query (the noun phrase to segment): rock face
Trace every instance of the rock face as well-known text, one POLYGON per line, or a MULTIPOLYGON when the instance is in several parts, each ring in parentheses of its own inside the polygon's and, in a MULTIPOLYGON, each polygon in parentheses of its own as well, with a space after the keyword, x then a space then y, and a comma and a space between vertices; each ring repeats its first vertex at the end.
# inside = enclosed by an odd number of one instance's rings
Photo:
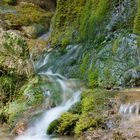
POLYGON ((2 29, 0 29, 0 73, 0 101, 1 99, 0 106, 0 117, 3 119, 0 121, 8 121, 9 117, 8 115, 6 119, 6 111, 4 114, 5 108, 3 108, 7 105, 8 108, 9 106, 7 102, 9 102, 9 103, 16 99, 19 96, 18 91, 22 85, 28 78, 29 77, 33 75, 33 67, 31 62, 29 58, 29 52, 26 39, 22 36, 19 32, 11 30, 5 31, 2 29))
MULTIPOLYGON (((3 102, 0 102, 0 117, 7 121, 7 122, 12 128, 24 113, 26 118, 32 118, 36 109, 41 110, 47 109, 42 104, 44 100, 43 90, 45 86, 57 94, 51 95, 55 98, 58 98, 60 91, 58 91, 57 87, 53 87, 50 82, 46 81, 39 77, 33 77, 34 72, 30 57, 34 61, 46 50, 47 46, 58 47, 50 53, 50 59, 46 66, 46 61, 45 52, 40 58, 40 63, 43 59, 44 64, 42 68, 46 70, 50 65, 53 72, 57 72, 67 77, 74 78, 79 78, 86 83, 84 84, 91 88, 101 87, 109 89, 123 87, 131 87, 140 85, 140 38, 139 34, 140 30, 140 0, 115 0, 58 0, 56 5, 56 0, 18 0, 11 4, 11 0, 0 1, 0 26, 4 29, 0 29, 0 98, 3 102), (39 38, 44 32, 49 30, 49 26, 51 34, 47 35, 47 39, 39 38), (54 14, 54 16, 51 23, 52 14, 54 14), (57 5, 55 14, 54 13, 55 7, 57 5), (25 115, 27 111, 29 115, 25 115)), ((93 120, 93 112, 86 112, 86 116, 81 117, 77 130, 80 135, 81 133, 81 122, 88 121, 90 126, 96 126, 96 120, 93 122, 89 120, 89 116, 93 120)), ((26 123, 19 123, 15 128, 15 134, 21 134, 27 127, 26 123)), ((85 98, 87 102, 85 103, 86 107, 92 107, 92 93, 89 97, 85 98), (91 105, 88 104, 91 96, 91 105)), ((121 133, 114 132, 114 133, 119 140, 121 133)), ((58 104, 50 102, 49 107, 58 104)), ((85 124, 82 124, 83 132, 85 129, 85 124)), ((69 86, 75 87, 71 83, 69 86)), ((94 136, 96 138, 96 132, 94 136)), ((37 115, 42 112, 37 113, 37 115)))
MULTIPOLYGON (((51 44, 53 46, 58 45, 63 47, 74 42, 79 45, 75 52, 71 53, 72 56, 71 59, 65 60, 62 65, 57 65, 57 63, 60 63, 62 59, 60 61, 59 56, 56 60, 57 62, 55 67, 54 65, 54 71, 56 70, 67 76, 72 77, 79 77, 83 79, 88 82, 88 86, 93 88, 99 86, 109 89, 116 86, 122 86, 120 87, 131 86, 138 86, 140 82, 140 77, 139 66, 140 62, 139 39, 139 4, 136 0, 132 1, 129 0, 116 1, 100 0, 96 1, 92 0, 88 1, 78 1, 80 0, 72 1, 63 1, 59 0, 57 3, 57 9, 52 21, 51 44), (138 9, 136 15, 135 9, 138 9), (68 13, 72 10, 72 14, 68 13), (79 76, 79 72, 80 72, 82 76, 79 76)), ((68 51, 70 47, 68 46, 65 50, 64 57, 68 57, 70 53, 68 51)), ((74 51, 74 45, 73 48, 74 51)))
MULTIPOLYGON (((24 118, 30 118, 40 113, 44 108, 44 110, 51 104, 41 106, 44 100, 44 96, 43 93, 42 88, 38 82, 33 80, 37 78, 33 78, 34 74, 33 61, 47 48, 48 44, 48 34, 46 38, 37 38, 41 35, 48 31, 50 23, 51 18, 53 14, 55 8, 55 4, 50 0, 35 1, 29 0, 31 1, 22 0, 12 1, 8 0, 4 0, 0 2, 0 121, 1 123, 5 122, 8 123, 9 127, 14 127, 15 123, 16 124, 23 112, 30 112, 29 114, 24 115, 24 118), (38 104, 38 111, 34 112, 37 108, 38 104), (23 102, 24 99, 28 102, 23 102), (37 84, 36 89, 34 86, 37 84)), ((17 134, 22 133, 26 127, 26 125, 19 124, 14 132, 17 134)), ((36 80, 40 82, 42 81, 36 80)))
POLYGON ((18 135, 22 135, 25 131, 27 128, 27 123, 25 122, 19 122, 15 127, 12 133, 16 136, 18 135))
POLYGON ((51 18, 53 14, 53 12, 49 10, 47 10, 47 11, 43 9, 36 4, 27 2, 20 2, 20 3, 14 6, 0 6, 0 12, 1 18, 6 24, 5 23, 6 28, 11 29, 16 29, 21 30, 22 26, 32 26, 34 24, 42 24, 46 30, 48 30, 50 23, 51 18))
POLYGON ((25 75, 23 76, 27 77, 32 74, 33 68, 32 70, 32 65, 29 59, 29 55, 28 48, 26 41, 22 36, 15 31, 2 31, 2 29, 1 28, 0 39, 1 41, 0 45, 1 49, 0 50, 0 67, 3 69, 10 71, 12 71, 18 75, 25 75))

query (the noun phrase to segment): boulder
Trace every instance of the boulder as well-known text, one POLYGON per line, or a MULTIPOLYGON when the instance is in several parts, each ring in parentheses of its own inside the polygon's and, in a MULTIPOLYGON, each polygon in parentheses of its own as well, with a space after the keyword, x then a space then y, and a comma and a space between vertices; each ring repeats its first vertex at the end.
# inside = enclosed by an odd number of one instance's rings
POLYGON ((24 75, 26 77, 32 74, 33 72, 32 65, 29 59, 29 53, 27 43, 24 37, 21 36, 18 32, 10 30, 8 31, 3 31, 1 28, 0 31, 0 41, 1 39, 0 46, 0 68, 3 70, 14 73, 18 75, 24 75))
POLYGON ((56 4, 56 0, 18 0, 18 3, 23 2, 30 2, 35 4, 46 10, 49 10, 54 11, 55 9, 56 4))
POLYGON ((23 26, 22 29, 24 34, 29 38, 36 38, 44 33, 47 29, 41 24, 34 24, 30 26, 23 26))

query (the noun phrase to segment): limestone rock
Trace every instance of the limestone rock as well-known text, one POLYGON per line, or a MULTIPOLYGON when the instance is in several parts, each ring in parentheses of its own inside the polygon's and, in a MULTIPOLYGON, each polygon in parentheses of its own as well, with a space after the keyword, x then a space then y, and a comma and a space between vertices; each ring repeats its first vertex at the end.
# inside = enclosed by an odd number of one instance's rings
POLYGON ((35 25, 27 26, 23 26, 22 29, 26 36, 30 38, 36 38, 40 35, 44 33, 47 29, 41 24, 33 24, 35 25))

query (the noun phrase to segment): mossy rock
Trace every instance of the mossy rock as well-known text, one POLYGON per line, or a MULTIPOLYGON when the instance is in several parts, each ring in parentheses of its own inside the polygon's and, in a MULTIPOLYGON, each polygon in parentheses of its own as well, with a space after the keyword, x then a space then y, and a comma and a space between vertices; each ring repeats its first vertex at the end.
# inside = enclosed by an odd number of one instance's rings
POLYGON ((34 39, 38 37, 47 31, 48 28, 46 26, 46 28, 41 24, 34 24, 30 26, 24 26, 23 25, 22 30, 26 37, 27 36, 29 38, 33 38, 34 39))
POLYGON ((55 11, 56 1, 57 0, 17 0, 19 4, 20 3, 23 2, 32 3, 36 5, 37 5, 43 9, 45 9, 47 11, 55 11))
POLYGON ((17 3, 17 0, 3 0, 3 1, 5 4, 14 5, 17 3))
POLYGON ((20 118, 23 113, 28 110, 32 108, 34 108, 41 105, 44 101, 44 97, 43 90, 42 91, 40 83, 40 79, 39 77, 35 77, 31 79, 30 79, 21 87, 18 90, 15 95, 11 102, 7 102, 9 103, 4 107, 4 113, 7 119, 7 123, 12 127, 20 118))
POLYGON ((12 8, 17 12, 15 13, 0 13, 3 18, 9 27, 10 28, 20 29, 23 26, 28 26, 36 23, 40 24, 41 22, 46 28, 47 29, 48 29, 50 22, 50 20, 53 14, 51 13, 53 12, 47 11, 46 11, 42 9, 38 6, 31 3, 19 3, 21 4, 17 5, 14 7, 12 8))
POLYGON ((75 134, 79 136, 80 135, 85 131, 89 129, 90 128, 96 128, 100 126, 103 122, 101 118, 102 117, 95 117, 88 115, 84 115, 80 116, 79 120, 76 124, 75 130, 75 134))
POLYGON ((62 114, 60 118, 59 119, 52 122, 49 127, 47 131, 48 134, 57 133, 55 134, 64 135, 73 135, 74 133, 74 129, 75 125, 78 120, 78 116, 77 114, 73 114, 68 112, 63 114, 62 114))
POLYGON ((80 24, 79 19, 81 16, 81 14, 85 4, 85 0, 74 0, 76 1, 71 0, 67 1, 59 0, 57 2, 57 9, 52 21, 52 27, 53 29, 51 39, 53 47, 54 46, 58 44, 61 44, 63 46, 67 45, 71 40, 72 42, 72 36, 78 35, 76 34, 79 24, 80 24))
POLYGON ((87 1, 83 0, 76 0, 74 1, 70 0, 66 1, 58 0, 57 3, 57 9, 52 21, 52 29, 51 42, 52 46, 58 45, 65 46, 70 43, 82 41, 84 39, 89 37, 92 38, 90 36, 93 32, 94 27, 92 26, 97 23, 98 25, 104 18, 109 8, 109 1, 107 0, 91 0, 87 1))
POLYGON ((80 135, 86 131, 90 129, 91 130, 103 127, 105 126, 104 119, 105 121, 104 115, 100 115, 103 114, 108 108, 109 100, 115 96, 116 94, 105 90, 99 89, 87 89, 82 93, 80 102, 79 102, 72 107, 69 111, 61 115, 60 118, 52 122, 49 127, 47 133, 49 134, 68 135, 80 135))
POLYGON ((73 114, 79 114, 79 116, 82 112, 82 104, 80 100, 79 102, 78 102, 71 107, 68 112, 72 113, 73 114))
POLYGON ((55 120, 52 122, 51 123, 48 128, 47 130, 47 134, 56 134, 57 132, 57 126, 58 126, 60 122, 58 118, 57 120, 55 120))
POLYGON ((17 32, 13 31, 1 31, 1 39, 0 48, 1 46, 0 55, 0 67, 7 71, 8 70, 9 72, 14 73, 18 75, 21 75, 27 77, 33 74, 33 72, 32 65, 29 59, 29 53, 26 39, 17 32))
POLYGON ((41 54, 47 50, 49 48, 45 47, 49 45, 49 44, 48 40, 40 39, 28 39, 27 42, 29 49, 29 51, 32 55, 32 60, 37 60, 37 58, 39 58, 41 54))

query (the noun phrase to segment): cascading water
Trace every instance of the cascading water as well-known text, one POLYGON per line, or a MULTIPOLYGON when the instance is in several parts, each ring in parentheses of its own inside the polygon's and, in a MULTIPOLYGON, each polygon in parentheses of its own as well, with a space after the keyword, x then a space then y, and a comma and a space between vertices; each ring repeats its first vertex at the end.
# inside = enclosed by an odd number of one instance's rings
MULTIPOLYGON (((80 93, 81 93, 80 89, 76 86, 76 82, 73 78, 73 80, 70 80, 57 73, 54 73, 50 70, 48 69, 46 72, 43 68, 43 71, 40 71, 38 74, 42 76, 47 76, 51 82, 59 84, 59 85, 61 89, 62 93, 59 94, 62 94, 62 100, 61 104, 55 107, 48 110, 40 117, 38 121, 27 129, 24 134, 14 139, 17 140, 49 140, 54 139, 47 135, 46 136, 46 132, 51 122, 60 117, 60 115, 68 110, 73 105, 77 102, 79 101, 80 97, 80 93)), ((43 61, 38 61, 34 66, 38 68, 39 69, 45 65, 47 65, 47 63, 49 59, 49 55, 50 54, 46 55, 43 61)), ((51 94, 52 93, 48 93, 49 91, 47 93, 47 94, 51 94)))
POLYGON ((140 102, 138 102, 134 103, 122 104, 120 108, 120 113, 125 116, 130 116, 135 115, 136 116, 140 115, 140 102))

